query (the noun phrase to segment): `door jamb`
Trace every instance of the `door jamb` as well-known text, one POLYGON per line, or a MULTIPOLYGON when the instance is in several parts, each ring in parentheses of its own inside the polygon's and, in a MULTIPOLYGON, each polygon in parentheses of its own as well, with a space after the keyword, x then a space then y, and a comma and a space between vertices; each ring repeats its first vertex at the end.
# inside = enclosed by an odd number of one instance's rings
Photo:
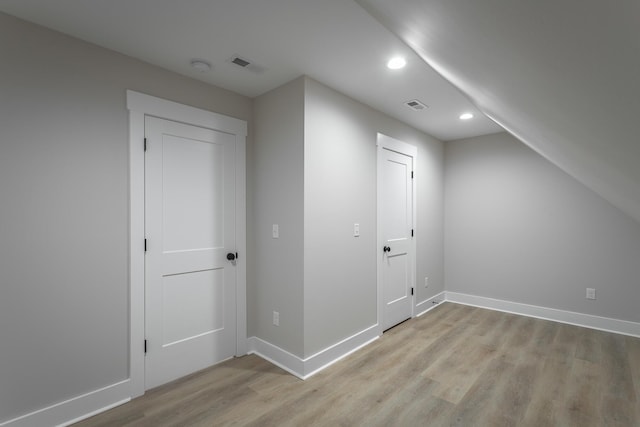
MULTIPOLYGON (((417 147, 378 132, 376 141, 377 151, 377 246, 376 252, 377 256, 377 261, 376 265, 377 271, 377 324, 379 337, 383 334, 383 312, 384 306, 382 272, 382 264, 384 260, 381 217, 382 185, 382 150, 385 149, 399 153, 413 158, 413 172, 417 175, 417 156, 418 152, 417 147)), ((412 219, 414 234, 410 244, 412 261, 411 276, 410 283, 414 290, 411 302, 411 318, 415 317, 415 304, 417 295, 416 282, 416 236, 418 235, 416 215, 417 200, 416 183, 417 179, 412 179, 412 219)))
POLYGON ((129 314, 129 374, 132 399, 145 393, 144 342, 144 288, 145 284, 144 261, 144 128, 145 116, 152 116, 216 130, 235 135, 236 139, 236 176, 236 251, 240 253, 236 268, 236 356, 247 354, 246 293, 246 150, 247 122, 242 120, 226 116, 133 91, 127 89, 126 94, 129 116, 129 283, 130 287, 129 314))

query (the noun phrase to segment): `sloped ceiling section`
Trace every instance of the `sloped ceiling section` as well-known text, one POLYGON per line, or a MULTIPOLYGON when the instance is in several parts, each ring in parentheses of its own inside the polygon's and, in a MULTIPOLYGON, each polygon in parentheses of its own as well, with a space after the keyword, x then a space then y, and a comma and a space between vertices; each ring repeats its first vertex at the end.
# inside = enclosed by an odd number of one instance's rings
POLYGON ((492 0, 356 0, 366 10, 398 36, 429 64, 464 93, 486 114, 522 141, 640 222, 640 2, 633 0, 609 2, 598 0, 544 0, 532 1, 492 0))

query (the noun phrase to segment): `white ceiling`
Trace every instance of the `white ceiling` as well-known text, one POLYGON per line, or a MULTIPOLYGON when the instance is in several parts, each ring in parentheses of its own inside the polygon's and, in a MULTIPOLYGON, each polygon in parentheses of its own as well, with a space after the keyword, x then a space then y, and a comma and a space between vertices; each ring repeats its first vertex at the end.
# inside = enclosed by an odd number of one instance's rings
POLYGON ((252 97, 261 94, 304 74, 445 141, 507 130, 640 222, 640 140, 637 123, 640 112, 640 2, 636 0, 603 1, 599 0, 393 0, 113 0, 1 0, 0 10, 174 71, 252 97), (261 73, 253 73, 228 62, 233 55, 240 55, 266 69, 261 73), (383 64, 394 54, 402 54, 410 61, 404 70, 390 71, 383 64), (189 67, 191 58, 204 58, 214 66, 210 73, 200 73, 189 67), (426 111, 415 112, 402 104, 416 98, 430 106, 426 111), (476 119, 461 122, 457 117, 464 111, 475 112, 476 119))
POLYGON ((482 110, 514 135, 640 222, 640 58, 640 0, 533 0, 525 1, 503 0, 357 0, 362 5, 409 45, 427 62, 461 90, 482 110))
POLYGON ((1 11, 194 78, 252 97, 258 96, 303 74, 311 77, 442 140, 450 140, 497 132, 503 130, 481 113, 464 95, 442 78, 401 41, 354 1, 345 0, 10 0, 1 0, 1 11), (263 72, 255 73, 231 64, 228 59, 236 54, 264 68, 263 72), (397 71, 387 70, 385 62, 397 53, 408 58, 407 68, 397 71), (192 58, 201 58, 213 64, 212 72, 201 73, 189 67, 192 58), (410 109, 402 103, 416 98, 430 106, 419 113, 410 109), (476 114, 474 120, 460 121, 457 117, 466 110, 476 114))

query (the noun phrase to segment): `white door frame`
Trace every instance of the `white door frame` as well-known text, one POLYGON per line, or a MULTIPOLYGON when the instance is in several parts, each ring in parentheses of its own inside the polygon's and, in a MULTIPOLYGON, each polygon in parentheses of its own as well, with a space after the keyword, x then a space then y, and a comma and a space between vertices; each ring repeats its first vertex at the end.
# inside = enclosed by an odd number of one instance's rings
POLYGON ((145 280, 144 257, 144 195, 145 191, 144 174, 144 159, 145 115, 171 120, 224 132, 236 136, 236 250, 240 254, 236 267, 236 317, 237 338, 236 343, 236 356, 247 354, 246 289, 246 168, 245 161, 247 126, 245 121, 196 108, 133 91, 127 90, 127 107, 129 111, 129 169, 130 189, 129 248, 130 316, 129 320, 130 334, 130 348, 129 371, 132 398, 143 395, 145 390, 144 347, 144 303, 145 280))
MULTIPOLYGON (((376 251, 377 259, 377 300, 378 304, 377 317, 378 335, 380 336, 384 333, 383 326, 384 294, 383 285, 383 264, 384 260, 383 251, 383 239, 381 215, 382 191, 382 172, 383 161, 382 150, 387 149, 413 158, 413 171, 417 175, 417 147, 378 132, 376 146, 377 144, 377 244, 378 246, 376 251)), ((414 237, 410 243, 412 262, 411 281, 411 285, 414 289, 411 304, 411 318, 415 317, 416 295, 416 238, 414 237)), ((416 200, 417 196, 416 187, 416 179, 412 179, 412 212, 414 236, 418 235, 416 215, 416 200)))

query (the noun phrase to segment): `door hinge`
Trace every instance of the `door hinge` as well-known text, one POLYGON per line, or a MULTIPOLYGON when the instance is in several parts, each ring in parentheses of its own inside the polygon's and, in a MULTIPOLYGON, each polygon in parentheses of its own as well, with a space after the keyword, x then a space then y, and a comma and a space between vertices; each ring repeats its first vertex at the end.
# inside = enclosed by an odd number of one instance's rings
POLYGON ((414 295, 414 289, 412 286, 411 291, 411 295, 414 295))
POLYGON ((236 261, 238 258, 238 252, 235 253, 236 261))
POLYGON ((414 229, 412 229, 411 232, 411 236, 414 237, 414 229))
POLYGON ((145 338, 144 343, 144 352, 146 355, 147 351, 147 341, 145 338))
POLYGON ((413 180, 414 176, 414 171, 411 171, 411 177, 413 180))
POLYGON ((147 139, 145 136, 144 141, 144 151, 147 151, 147 139))
POLYGON ((148 251, 147 250, 147 240, 145 237, 144 242, 144 252, 148 251))

